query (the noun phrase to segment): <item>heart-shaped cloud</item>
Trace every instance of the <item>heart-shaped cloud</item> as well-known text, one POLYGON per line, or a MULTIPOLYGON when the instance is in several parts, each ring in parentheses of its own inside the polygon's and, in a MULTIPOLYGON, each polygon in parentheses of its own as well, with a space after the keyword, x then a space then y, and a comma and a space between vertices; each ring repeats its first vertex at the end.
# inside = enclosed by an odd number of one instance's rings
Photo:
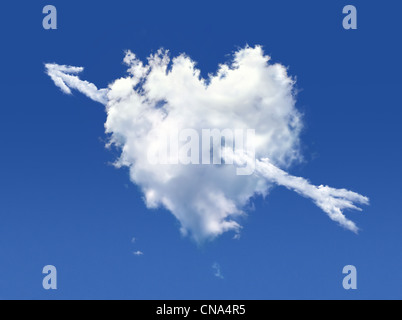
POLYGON ((121 149, 121 155, 115 166, 129 166, 131 180, 143 190, 146 205, 150 208, 165 207, 180 221, 183 234, 189 233, 197 241, 213 238, 229 230, 240 232, 239 217, 245 214, 244 209, 255 195, 266 196, 273 185, 282 185, 310 198, 334 220, 356 233, 357 227, 343 215, 342 209, 358 209, 353 202, 368 204, 368 198, 347 190, 312 185, 305 179, 291 176, 278 167, 286 169, 295 161, 300 160, 299 145, 299 136, 302 126, 301 116, 295 107, 294 80, 288 76, 286 68, 279 64, 272 64, 260 46, 243 48, 235 52, 230 63, 220 65, 216 74, 203 79, 194 62, 184 54, 170 60, 168 52, 160 50, 149 57, 146 66, 131 52, 127 52, 124 61, 129 67, 127 76, 114 81, 107 89, 99 89, 89 82, 80 80, 77 75, 83 68, 51 64, 46 64, 47 73, 65 93, 71 93, 70 88, 79 90, 92 99, 106 105, 107 119, 105 125, 106 133, 110 134, 110 143, 121 149), (251 132, 252 153, 237 153, 235 147, 218 154, 218 163, 209 136, 203 136, 209 130, 229 133, 218 144, 236 145, 236 132, 251 132), (177 152, 172 154, 167 151, 163 162, 154 159, 176 143, 177 152), (239 166, 253 168, 247 175, 239 175, 239 166), (206 154, 212 165, 199 160, 206 154), (183 162, 177 157, 184 147, 183 162), (209 159, 211 151, 213 159, 209 159))

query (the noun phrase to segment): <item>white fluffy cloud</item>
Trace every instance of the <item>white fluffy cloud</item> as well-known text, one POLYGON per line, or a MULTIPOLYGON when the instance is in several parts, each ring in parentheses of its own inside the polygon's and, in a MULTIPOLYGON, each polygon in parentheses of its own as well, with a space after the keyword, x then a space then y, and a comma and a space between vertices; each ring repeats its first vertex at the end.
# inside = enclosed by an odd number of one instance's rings
POLYGON ((299 149, 299 136, 302 126, 301 116, 295 107, 294 80, 288 76, 285 66, 270 63, 270 57, 264 55, 262 48, 257 46, 242 49, 235 52, 231 63, 220 65, 217 72, 206 79, 201 78, 199 70, 188 56, 182 55, 170 60, 168 52, 161 50, 148 58, 148 63, 144 64, 131 52, 127 52, 124 61, 128 66, 128 75, 113 82, 105 89, 99 89, 93 84, 79 79, 78 75, 84 68, 51 64, 46 64, 47 73, 61 90, 69 95, 74 88, 106 106, 107 118, 104 129, 110 136, 110 143, 121 149, 121 155, 115 165, 129 167, 131 180, 142 188, 146 205, 150 208, 165 207, 181 222, 181 231, 192 236, 197 241, 213 238, 227 231, 239 232, 241 228, 238 218, 245 214, 244 209, 255 195, 267 195, 272 186, 281 185, 311 199, 335 221, 354 232, 358 230, 355 224, 344 216, 343 209, 358 209, 354 203, 368 204, 368 198, 347 190, 312 185, 305 179, 292 176, 283 171, 300 158, 299 149), (150 164, 149 154, 162 147, 161 137, 170 137, 175 130, 183 130, 190 128, 201 133, 202 129, 255 129, 255 173, 247 176, 237 176, 235 167, 253 160, 246 156, 232 155, 235 165, 218 165, 150 164))

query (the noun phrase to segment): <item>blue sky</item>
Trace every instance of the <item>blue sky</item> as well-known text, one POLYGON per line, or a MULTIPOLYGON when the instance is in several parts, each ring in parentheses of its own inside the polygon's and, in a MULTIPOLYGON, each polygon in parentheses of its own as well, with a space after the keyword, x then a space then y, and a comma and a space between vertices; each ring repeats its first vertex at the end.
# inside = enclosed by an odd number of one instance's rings
POLYGON ((402 48, 399 42, 401 5, 394 1, 373 2, 361 1, 302 1, 204 1, 200 3, 155 1, 151 3, 115 0, 113 4, 53 1, 58 10, 58 30, 45 31, 42 27, 42 7, 48 3, 40 1, 4 5, 0 25, 2 35, 1 66, 2 72, 0 198, 0 298, 35 299, 344 299, 402 298, 402 218, 400 206, 402 169, 400 88, 402 84, 400 76, 402 48), (185 52, 197 62, 203 76, 216 71, 218 64, 226 61, 225 55, 244 45, 261 44, 274 61, 289 67, 288 74, 297 77, 297 108, 303 112, 305 127, 302 136, 302 151, 306 161, 289 169, 292 174, 309 178, 314 183, 353 190, 369 197, 372 203, 362 212, 346 212, 361 229, 359 236, 338 226, 310 201, 284 188, 275 188, 266 199, 255 198, 253 210, 244 221, 241 239, 234 241, 229 233, 201 246, 180 234, 178 221, 165 209, 147 210, 138 187, 131 183, 126 169, 117 170, 111 164, 119 153, 105 149, 104 124, 106 117, 102 106, 77 93, 70 96, 62 94, 45 73, 44 62, 85 66, 84 78, 103 87, 126 72, 121 62, 127 49, 133 50, 142 60, 161 47, 167 48, 175 55, 185 52), (358 8, 358 30, 347 31, 342 28, 342 7, 352 3, 358 8), (50 263, 58 269, 58 290, 48 292, 42 288, 42 268, 50 263), (355 264, 358 271, 358 291, 345 291, 342 286, 342 267, 355 264), (215 277, 216 265, 220 265, 222 277, 215 277), (142 256, 132 255, 137 250, 144 252, 142 256))

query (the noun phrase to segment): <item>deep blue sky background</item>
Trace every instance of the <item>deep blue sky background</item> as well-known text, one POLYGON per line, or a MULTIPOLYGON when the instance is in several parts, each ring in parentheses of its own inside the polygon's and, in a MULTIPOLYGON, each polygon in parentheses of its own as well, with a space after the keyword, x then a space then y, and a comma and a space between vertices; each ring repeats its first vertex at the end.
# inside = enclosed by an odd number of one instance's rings
POLYGON ((402 46, 400 41, 402 4, 395 1, 122 1, 30 1, 2 4, 0 23, 1 36, 0 169, 0 298, 69 299, 105 298, 140 299, 307 299, 402 298, 402 286, 401 137, 402 46), (180 235, 178 223, 166 210, 147 210, 137 187, 130 182, 126 170, 117 170, 108 164, 118 155, 104 148, 104 108, 76 92, 73 96, 64 95, 45 74, 43 63, 52 62, 86 67, 82 77, 102 87, 126 73, 122 62, 124 49, 130 49, 143 59, 161 47, 170 49, 173 55, 185 52, 197 61, 204 75, 215 71, 218 64, 227 60, 227 54, 247 44, 262 44, 275 61, 283 63, 298 80, 298 107, 304 114, 303 152, 306 162, 291 169, 291 173, 309 178, 313 183, 348 188, 370 197, 371 205, 362 212, 346 212, 363 229, 358 236, 338 226, 310 201, 282 188, 275 189, 266 200, 256 198, 255 209, 243 222, 244 228, 240 242, 232 240, 233 234, 227 234, 201 247, 180 235), (352 3, 358 8, 358 30, 348 32, 342 28, 342 7, 352 3), (42 7, 51 3, 58 8, 58 31, 42 30, 42 7), (358 268, 358 291, 345 291, 342 286, 342 267, 350 263, 358 268), (49 263, 58 268, 58 291, 45 291, 42 287, 42 268, 49 263), (221 264, 224 279, 215 278, 212 268, 214 262, 221 264), (137 257, 131 253, 137 250, 144 251, 144 256, 137 257))

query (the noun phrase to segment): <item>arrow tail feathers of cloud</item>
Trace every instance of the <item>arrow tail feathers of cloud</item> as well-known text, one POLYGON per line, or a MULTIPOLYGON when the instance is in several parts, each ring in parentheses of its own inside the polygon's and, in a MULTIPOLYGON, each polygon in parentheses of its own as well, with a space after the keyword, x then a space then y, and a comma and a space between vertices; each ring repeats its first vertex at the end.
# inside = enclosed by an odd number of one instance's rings
POLYGON ((330 218, 331 219, 347 229, 357 233, 359 230, 355 223, 346 218, 342 211, 346 209, 363 211, 353 203, 365 204, 365 205, 369 204, 369 199, 366 197, 354 192, 344 189, 337 189, 326 186, 316 186, 312 184, 306 179, 290 175, 286 172, 276 167, 267 159, 256 160, 256 172, 270 181, 274 182, 278 185, 283 186, 298 193, 303 196, 309 198, 320 208, 327 213, 330 218))
POLYGON ((52 64, 45 64, 46 72, 54 82, 63 92, 67 94, 72 94, 71 89, 74 89, 82 93, 87 96, 91 99, 104 105, 108 104, 107 103, 107 95, 108 89, 98 89, 94 84, 87 81, 84 81, 79 78, 78 74, 82 72, 85 68, 64 65, 52 64))

